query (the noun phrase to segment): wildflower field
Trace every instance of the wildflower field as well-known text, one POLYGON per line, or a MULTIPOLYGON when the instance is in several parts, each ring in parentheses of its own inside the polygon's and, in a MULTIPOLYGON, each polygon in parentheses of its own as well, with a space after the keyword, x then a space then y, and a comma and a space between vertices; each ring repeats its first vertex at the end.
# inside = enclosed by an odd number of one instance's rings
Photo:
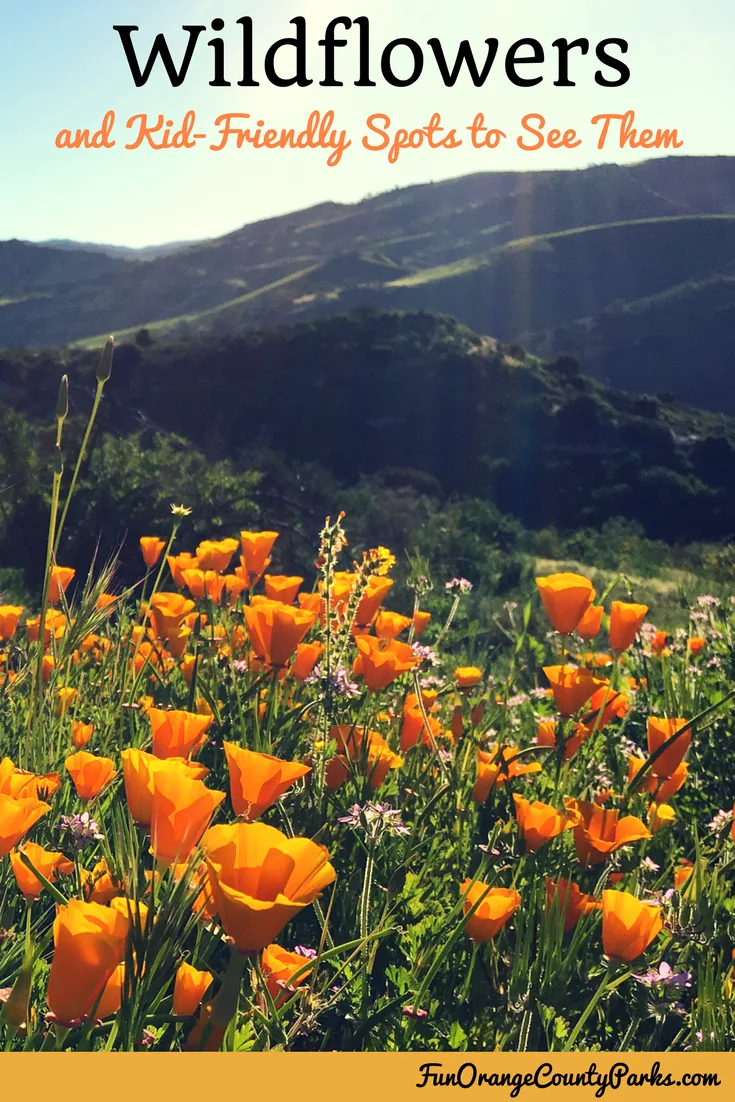
POLYGON ((720 597, 700 596, 681 630, 668 635, 618 576, 600 593, 579 573, 539 576, 525 603, 507 604, 502 645, 485 650, 452 632, 460 603, 473 600, 471 580, 432 577, 430 563, 381 546, 351 554, 348 517, 328 518, 315 538, 312 576, 289 576, 279 557, 278 531, 237 531, 188 546, 186 505, 173 504, 167 529, 130 534, 140 542, 140 577, 121 585, 113 562, 72 568, 61 557, 64 524, 113 359, 109 343, 99 365, 97 395, 80 454, 64 466, 67 379, 60 386, 45 577, 34 608, 0 601, 0 1042, 6 1051, 391 1050, 609 1051, 726 1050, 733 1045, 733 805, 735 786, 729 765, 735 650, 733 610, 720 597))

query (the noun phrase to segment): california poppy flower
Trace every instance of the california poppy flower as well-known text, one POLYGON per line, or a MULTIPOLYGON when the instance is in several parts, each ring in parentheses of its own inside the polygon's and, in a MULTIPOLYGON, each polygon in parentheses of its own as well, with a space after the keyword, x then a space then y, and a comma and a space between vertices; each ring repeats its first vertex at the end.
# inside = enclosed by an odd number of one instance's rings
POLYGON ((662 928, 661 910, 660 906, 643 903, 629 892, 610 890, 602 892, 602 936, 604 953, 610 958, 628 963, 640 956, 658 935, 662 928))
POLYGON ((378 638, 385 639, 393 639, 410 627, 412 622, 410 617, 407 617, 395 612, 386 610, 379 611, 375 620, 375 631, 378 638))
POLYGON ((593 693, 586 706, 583 721, 586 726, 600 730, 615 718, 623 718, 630 708, 630 700, 624 693, 609 689, 607 682, 603 682, 602 686, 593 693))
POLYGON ((557 709, 563 717, 570 717, 581 709, 599 688, 606 686, 607 682, 603 679, 595 676, 591 671, 571 666, 558 666, 544 667, 544 672, 551 685, 557 709))
POLYGON ((6 856, 18 843, 37 821, 51 809, 50 805, 33 797, 13 798, 4 794, 0 794, 0 857, 6 856))
POLYGON ((247 588, 246 580, 234 574, 225 574, 223 577, 224 587, 227 603, 231 606, 235 604, 244 590, 247 588))
POLYGON ((676 819, 676 812, 670 804, 653 802, 650 806, 648 817, 648 823, 651 834, 655 835, 660 830, 671 824, 676 819))
POLYGON ((472 791, 472 800, 477 803, 484 803, 493 789, 504 785, 507 779, 541 771, 542 767, 538 761, 516 761, 519 751, 517 747, 505 746, 501 750, 496 744, 488 751, 478 750, 477 755, 477 778, 472 791))
POLYGON ((80 694, 76 688, 65 686, 61 686, 56 691, 56 695, 54 707, 55 716, 59 717, 64 716, 69 710, 80 694))
POLYGON ((261 959, 261 964, 268 990, 277 1008, 287 1001, 291 993, 285 989, 300 985, 308 976, 313 967, 309 962, 309 958, 297 952, 291 952, 274 943, 263 948, 261 959), (304 970, 294 984, 293 979, 302 969, 304 970))
POLYGON ((465 879, 460 886, 461 895, 467 895, 463 902, 463 915, 467 914, 481 896, 482 901, 465 925, 465 932, 472 941, 481 944, 493 939, 519 907, 521 902, 520 894, 516 890, 499 887, 489 888, 487 884, 477 880, 473 885, 471 879, 465 879))
POLYGON ((428 715, 428 728, 424 718, 424 713, 418 703, 407 700, 404 704, 402 723, 400 733, 400 751, 404 752, 416 745, 431 745, 432 739, 435 741, 443 734, 440 722, 435 717, 428 715))
POLYGON ((297 597, 298 592, 304 580, 302 577, 296 576, 274 575, 266 574, 264 578, 265 588, 265 594, 267 598, 289 605, 293 604, 297 597))
POLYGON ((299 643, 290 670, 291 676, 298 681, 303 681, 310 676, 317 662, 324 651, 324 644, 318 641, 304 643, 299 643))
POLYGON ((105 985, 103 992, 96 1009, 95 1014, 97 1020, 102 1021, 117 1014, 121 1007, 126 970, 124 961, 117 966, 105 985))
POLYGON ((680 858, 679 865, 674 871, 674 886, 677 891, 682 888, 692 874, 694 867, 693 862, 685 858, 680 858))
POLYGON ((570 818, 575 819, 574 834, 575 846, 578 859, 583 865, 595 865, 603 862, 613 853, 623 846, 652 837, 641 820, 633 816, 619 817, 618 811, 614 809, 607 810, 591 802, 581 801, 567 797, 564 801, 566 810, 570 818))
POLYGON ((569 818, 561 814, 552 806, 539 801, 530 802, 514 792, 515 812, 520 834, 524 841, 526 852, 536 852, 551 839, 575 826, 576 817, 569 818))
POLYGON ((150 570, 155 566, 166 546, 165 541, 155 536, 144 536, 140 538, 140 547, 145 566, 150 570))
POLYGON ((154 635, 157 639, 166 640, 177 638, 185 617, 195 609, 195 602, 177 593, 158 592, 152 596, 149 609, 149 617, 154 635))
POLYGON ((173 999, 173 1013, 177 1016, 193 1016, 201 1003, 213 980, 213 976, 210 972, 196 969, 186 962, 182 962, 176 972, 173 999))
MULTIPOLYGON (((574 726, 574 733, 565 740, 563 757, 565 761, 571 760, 578 750, 582 743, 591 733, 591 729, 580 722, 574 726)), ((536 745, 556 748, 557 744, 556 730, 558 725, 552 720, 540 720, 537 726, 536 745)))
POLYGON ((358 604, 355 619, 356 627, 366 627, 372 623, 377 614, 380 607, 393 584, 393 580, 384 576, 370 575, 365 590, 358 604))
POLYGON ((240 535, 242 556, 242 566, 249 578, 251 584, 258 580, 265 570, 274 544, 279 534, 275 532, 265 531, 261 532, 241 531, 240 535))
POLYGON ((288 790, 293 783, 310 772, 310 767, 299 762, 284 761, 276 757, 251 751, 228 742, 223 742, 229 772, 231 800, 236 816, 246 816, 249 821, 255 820, 288 790))
POLYGON ((206 572, 212 570, 222 574, 226 571, 234 554, 237 550, 239 545, 238 541, 232 538, 227 538, 219 541, 206 540, 201 542, 196 549, 196 556, 198 567, 206 572))
POLYGON ((23 606, 0 605, 0 640, 4 641, 12 638, 16 632, 19 620, 23 612, 23 606))
POLYGON ((482 672, 479 668, 472 666, 466 667, 457 667, 454 672, 455 681, 459 689, 468 689, 473 687, 481 680, 482 672))
POLYGON ((609 628, 610 645, 613 650, 620 653, 626 650, 634 640, 648 611, 648 606, 644 605, 618 601, 613 601, 611 605, 609 628))
MULTIPOLYGON (((654 776, 663 777, 671 777, 681 763, 691 743, 692 731, 690 727, 678 737, 653 763, 650 770, 654 776)), ((653 716, 649 716, 647 722, 647 738, 649 757, 680 730, 688 721, 682 718, 668 719, 653 716)))
POLYGON ((81 869, 83 895, 86 901, 102 905, 106 905, 125 894, 125 885, 123 879, 118 875, 113 874, 104 857, 90 869, 81 869))
POLYGON ((410 646, 395 640, 384 641, 372 636, 357 636, 355 642, 359 654, 353 669, 355 676, 362 675, 368 688, 372 691, 380 691, 388 686, 400 675, 414 668, 419 660, 410 646))
POLYGON ((82 749, 87 746, 90 741, 94 731, 94 725, 90 723, 84 723, 80 721, 74 721, 71 726, 71 741, 75 748, 82 749))
POLYGON ((578 635, 587 640, 594 638, 600 632, 602 618, 605 608, 601 605, 589 605, 576 626, 576 631, 578 635))
POLYGON ((167 556, 167 562, 174 584, 179 588, 183 588, 184 584, 183 575, 184 570, 198 567, 198 560, 195 556, 187 552, 181 552, 180 554, 167 556))
MULTIPOLYGON (((74 865, 61 853, 47 850, 43 847, 32 842, 28 842, 23 846, 23 851, 37 871, 49 881, 53 883, 58 872, 69 876, 74 870, 74 865)), ((11 867, 20 891, 28 901, 38 898, 44 889, 44 885, 25 863, 19 851, 14 850, 10 852, 11 867)))
POLYGON ((564 916, 564 932, 567 933, 574 928, 582 917, 597 910, 601 909, 602 903, 596 901, 592 895, 583 893, 577 885, 566 879, 562 878, 555 882, 547 876, 545 880, 546 898, 546 913, 548 914, 552 907, 555 899, 558 901, 559 913, 564 916))
POLYGON ((60 602, 64 594, 75 575, 76 571, 72 568, 57 566, 52 567, 49 584, 49 600, 51 604, 56 604, 60 602))
POLYGON ((537 578, 536 582, 544 607, 553 626, 561 634, 569 634, 574 631, 582 617, 594 599, 595 591, 590 581, 583 576, 573 573, 561 573, 537 578))
POLYGON ((116 775, 117 771, 114 763, 111 759, 94 755, 86 751, 82 750, 68 757, 65 762, 65 768, 72 778, 78 795, 84 800, 90 800, 97 796, 103 788, 107 786, 116 775))
POLYGON ((286 667, 297 647, 317 619, 313 613, 292 607, 266 598, 255 604, 245 607, 244 614, 254 654, 262 660, 275 667, 286 667))
POLYGON ((197 753, 205 741, 206 733, 212 722, 212 717, 182 710, 164 710, 152 707, 148 709, 152 732, 152 749, 155 756, 162 759, 173 757, 187 758, 197 753))
POLYGON ((151 819, 151 849, 157 860, 163 864, 180 863, 186 861, 206 830, 216 809, 225 797, 224 793, 208 789, 202 781, 193 779, 182 769, 166 769, 153 771, 153 795, 151 819))
POLYGON ((344 780, 349 772, 349 763, 367 778, 372 789, 376 789, 382 786, 389 772, 402 766, 404 760, 394 752, 378 732, 368 730, 359 726, 337 725, 330 730, 330 737, 337 740, 339 755, 332 767, 332 780, 336 782, 339 775, 339 768, 336 762, 343 761, 344 780))
POLYGON ((654 655, 659 656, 669 653, 667 649, 669 640, 669 636, 665 631, 657 630, 654 635, 651 642, 651 648, 654 655))
POLYGON ((152 818, 153 798, 153 776, 163 769, 180 770, 193 779, 202 780, 208 773, 207 769, 181 757, 168 757, 164 759, 136 748, 129 748, 121 752, 124 785, 129 811, 134 821, 140 826, 149 826, 152 818))
POLYGON ((21 799, 34 798, 38 800, 47 800, 61 788, 61 776, 56 772, 40 775, 24 770, 19 770, 9 758, 5 758, 0 761, 0 794, 8 795, 14 799, 21 799))
POLYGON ((288 922, 312 902, 336 877, 327 849, 306 838, 289 838, 274 828, 257 822, 215 826, 208 830, 202 843, 209 872, 210 884, 218 915, 224 929, 240 952, 253 953, 264 949, 288 922))
MULTIPOLYGON (((57 641, 61 640, 67 625, 67 617, 60 610, 49 608, 46 614, 44 629, 44 645, 49 646, 52 636, 57 641)), ((37 642, 40 630, 40 617, 29 617, 25 623, 25 628, 29 641, 37 642)))
MULTIPOLYGON (((637 791, 647 791, 651 793, 655 801, 665 803, 682 787, 688 777, 688 763, 682 761, 670 777, 659 777, 649 770, 641 783, 637 787, 637 791)), ((645 759, 632 754, 628 759, 628 782, 630 783, 645 763, 645 759)))
POLYGON ((183 570, 181 574, 184 584, 194 599, 199 600, 209 599, 216 603, 220 601, 225 585, 224 577, 213 570, 203 570, 197 567, 183 570))
POLYGON ((58 907, 53 927, 54 951, 48 985, 47 1002, 57 1021, 68 1026, 88 1017, 114 971, 124 958, 129 922, 125 915, 116 910, 93 903, 71 900, 67 905, 58 907))
POLYGON ((431 619, 431 613, 417 609, 413 616, 413 622, 414 632, 416 636, 420 636, 425 630, 431 619))

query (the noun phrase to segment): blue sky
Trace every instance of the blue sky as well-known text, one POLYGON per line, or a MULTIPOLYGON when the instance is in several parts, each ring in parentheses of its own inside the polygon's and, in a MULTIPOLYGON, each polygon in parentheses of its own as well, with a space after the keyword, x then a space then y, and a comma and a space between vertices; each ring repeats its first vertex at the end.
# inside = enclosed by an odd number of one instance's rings
POLYGON ((735 7, 730 0, 537 0, 455 0, 441 7, 411 0, 133 0, 6 0, 0 42, 0 119, 3 161, 0 182, 0 238, 70 238, 133 245, 215 236, 250 221, 328 200, 350 202, 393 187, 491 169, 576 168, 606 160, 629 162, 643 155, 613 148, 599 153, 589 120, 593 114, 634 109, 643 127, 677 127, 686 144, 680 154, 735 154, 735 129, 730 118, 735 98, 735 7), (310 89, 275 89, 262 80, 259 89, 237 88, 239 31, 234 22, 244 14, 254 17, 257 57, 273 40, 293 32, 287 20, 304 14, 313 43, 331 17, 369 15, 375 56, 395 37, 440 38, 449 55, 463 37, 483 48, 486 37, 500 38, 499 61, 484 89, 475 89, 468 79, 445 89, 430 58, 417 85, 399 90, 381 83, 369 90, 352 87, 357 50, 354 42, 338 54, 343 89, 310 89), (209 150, 206 143, 190 151, 124 150, 126 118, 141 112, 181 119, 188 109, 196 110, 198 128, 215 137, 215 116, 228 111, 245 111, 275 126, 303 126, 310 111, 331 109, 354 142, 337 167, 328 167, 323 151, 209 150), (524 153, 510 140, 496 151, 473 150, 467 140, 459 150, 407 150, 392 166, 385 155, 360 148, 367 115, 381 111, 406 128, 425 126, 432 111, 440 111, 447 126, 467 127, 478 110, 515 139, 520 118, 529 111, 547 115, 549 126, 576 127, 585 141, 577 150, 524 153), (540 39, 552 59, 554 38, 627 38, 632 79, 621 89, 603 89, 594 84, 595 58, 577 59, 576 88, 553 88, 553 61, 543 65, 544 83, 531 89, 510 86, 502 69, 502 51, 516 39, 530 36, 540 39), (142 48, 164 30, 173 51, 183 46, 182 23, 207 23, 218 16, 224 19, 234 87, 211 90, 211 53, 203 38, 184 86, 173 90, 158 66, 145 89, 134 86, 113 24, 137 24, 142 48), (57 150, 53 139, 61 128, 97 127, 108 108, 118 115, 115 150, 57 150))

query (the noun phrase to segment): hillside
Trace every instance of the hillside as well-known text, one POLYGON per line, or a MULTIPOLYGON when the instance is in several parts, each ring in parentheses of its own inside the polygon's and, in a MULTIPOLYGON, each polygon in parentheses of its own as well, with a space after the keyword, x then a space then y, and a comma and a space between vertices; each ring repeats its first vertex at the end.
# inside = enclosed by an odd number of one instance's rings
MULTIPOLYGON (((276 453, 287 463, 319 465, 326 485, 351 484, 366 476, 433 485, 440 494, 487 500, 528 527, 573 530, 619 516, 638 523, 649 536, 673 541, 730 537, 735 530, 735 505, 730 488, 735 477, 735 420, 665 400, 622 392, 580 375, 573 361, 563 358, 547 364, 475 333, 453 320, 424 313, 362 312, 292 326, 145 348, 125 346, 117 353, 114 380, 101 415, 100 430, 122 437, 136 435, 135 456, 153 445, 155 433, 176 433, 213 463, 227 460, 249 470, 256 452, 276 453)), ((3 406, 35 423, 49 424, 61 365, 55 353, 15 352, 0 356, 3 406)), ((96 354, 79 350, 68 353, 63 362, 72 382, 72 419, 78 421, 91 402, 96 354)), ((11 464, 3 480, 9 484, 19 473, 11 464)))

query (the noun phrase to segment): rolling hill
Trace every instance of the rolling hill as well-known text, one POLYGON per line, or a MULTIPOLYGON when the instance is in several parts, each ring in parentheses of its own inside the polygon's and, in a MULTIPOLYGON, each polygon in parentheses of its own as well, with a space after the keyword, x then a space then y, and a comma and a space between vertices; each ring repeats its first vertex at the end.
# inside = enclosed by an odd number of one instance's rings
POLYGON ((330 202, 246 226, 219 239, 136 252, 62 242, 56 247, 13 241, 0 243, 0 347, 96 345, 110 331, 129 343, 218 336, 246 328, 331 316, 360 308, 440 311, 471 327, 545 356, 574 354, 585 372, 618 386, 668 392, 714 409, 735 410, 726 393, 735 253, 735 158, 668 157, 625 166, 609 165, 568 172, 485 173, 396 190, 349 205, 330 202), (699 360, 705 361, 694 383, 691 366, 699 360))

